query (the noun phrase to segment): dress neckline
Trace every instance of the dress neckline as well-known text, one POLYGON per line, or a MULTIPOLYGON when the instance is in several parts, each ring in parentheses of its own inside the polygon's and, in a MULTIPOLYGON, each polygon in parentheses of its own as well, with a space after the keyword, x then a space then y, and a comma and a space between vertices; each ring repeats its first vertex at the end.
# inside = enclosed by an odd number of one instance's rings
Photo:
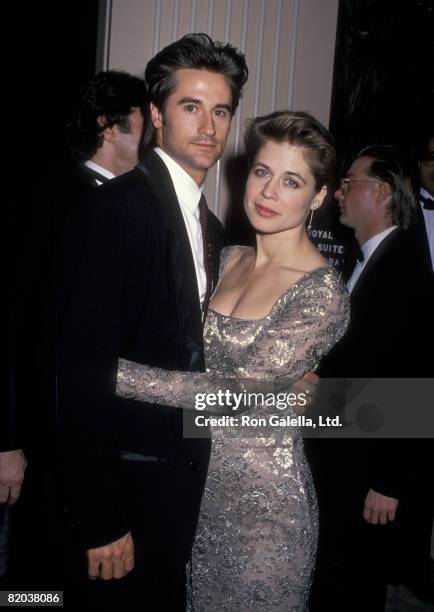
POLYGON ((255 319, 252 319, 236 317, 230 315, 226 315, 215 310, 210 307, 207 309, 222 318, 240 321, 259 322, 264 320, 270 316, 279 303, 287 294, 301 283, 307 278, 312 275, 320 271, 327 270, 334 270, 330 265, 323 265, 305 273, 296 281, 289 286, 277 299, 272 306, 268 313, 263 317, 255 319))

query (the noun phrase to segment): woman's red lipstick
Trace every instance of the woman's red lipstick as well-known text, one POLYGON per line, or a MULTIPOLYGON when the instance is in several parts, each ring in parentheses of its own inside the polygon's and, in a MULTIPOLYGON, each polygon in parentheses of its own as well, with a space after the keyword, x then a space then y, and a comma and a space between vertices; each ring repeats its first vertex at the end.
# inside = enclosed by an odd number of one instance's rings
POLYGON ((254 203, 255 207, 257 211, 260 215, 261 216, 268 218, 275 216, 278 216, 279 213, 265 206, 258 204, 254 203))

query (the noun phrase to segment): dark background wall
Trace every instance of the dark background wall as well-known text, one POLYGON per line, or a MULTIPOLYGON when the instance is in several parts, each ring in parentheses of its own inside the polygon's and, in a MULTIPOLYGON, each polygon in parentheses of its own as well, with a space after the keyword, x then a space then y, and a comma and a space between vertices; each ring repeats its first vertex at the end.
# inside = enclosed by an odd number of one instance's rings
POLYGON ((9 31, 9 41, 5 59, 7 80, 5 84, 8 94, 7 99, 8 107, 16 120, 9 126, 12 132, 9 143, 16 146, 16 154, 20 157, 25 154, 28 161, 33 164, 60 155, 64 134, 64 127, 80 89, 95 73, 98 7, 98 0, 76 0, 72 2, 58 1, 15 3, 7 8, 2 26, 9 31))
POLYGON ((419 135, 432 125, 434 112, 434 4, 432 0, 340 0, 330 126, 335 137, 339 153, 344 164, 351 155, 367 145, 376 143, 391 144, 410 151, 419 135))
MULTIPOLYGON (((391 143, 410 148, 416 136, 430 119, 434 105, 434 53, 433 49, 434 5, 433 0, 340 0, 330 125, 341 156, 345 157, 365 145, 376 142, 391 143)), ((43 150, 52 155, 63 142, 64 126, 81 86, 95 74, 99 0, 77 0, 73 2, 16 3, 8 8, 4 22, 9 30, 10 40, 6 55, 7 65, 6 102, 12 112, 18 111, 19 126, 12 124, 12 128, 23 128, 22 137, 17 139, 21 150, 22 142, 29 139, 29 126, 37 124, 38 130, 36 140, 32 139, 28 151, 43 150)))
MULTIPOLYGON (((433 132, 434 98, 434 63, 433 59, 434 5, 432 0, 340 0, 336 41, 333 90, 329 125, 336 142, 338 154, 338 178, 349 165, 354 155, 364 147, 373 144, 391 144, 411 155, 417 142, 433 132)), ((331 264, 342 270, 351 270, 354 264, 355 248, 354 232, 339 223, 339 212, 335 201, 332 197, 314 217, 311 239, 331 264)))

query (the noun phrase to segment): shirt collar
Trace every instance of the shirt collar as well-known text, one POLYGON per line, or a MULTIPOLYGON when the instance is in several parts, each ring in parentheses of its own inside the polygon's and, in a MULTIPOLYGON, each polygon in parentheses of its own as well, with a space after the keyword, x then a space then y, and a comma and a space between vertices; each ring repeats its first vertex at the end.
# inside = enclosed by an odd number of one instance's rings
POLYGON ((396 229, 399 226, 393 225, 379 233, 373 236, 360 247, 363 253, 364 257, 364 265, 367 262, 376 249, 386 236, 396 229))
POLYGON ((83 164, 96 172, 109 179, 115 178, 116 175, 101 166, 90 160, 86 160, 83 164))
POLYGON ((159 147, 154 148, 154 150, 160 157, 165 164, 168 170, 174 185, 175 190, 178 200, 184 204, 193 214, 198 207, 202 192, 202 190, 191 177, 175 160, 159 147))
POLYGON ((420 195, 425 198, 427 198, 431 200, 434 200, 434 195, 425 189, 421 187, 420 190, 420 195))

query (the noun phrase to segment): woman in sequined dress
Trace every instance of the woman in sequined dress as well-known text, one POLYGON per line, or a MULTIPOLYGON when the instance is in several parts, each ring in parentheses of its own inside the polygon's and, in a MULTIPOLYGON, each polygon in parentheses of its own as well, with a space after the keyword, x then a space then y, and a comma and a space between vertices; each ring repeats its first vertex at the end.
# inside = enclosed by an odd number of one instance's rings
MULTIPOLYGON (((306 220, 323 202, 334 169, 335 155, 330 133, 317 121, 306 113, 279 112, 250 121, 246 136, 246 150, 251 166, 246 187, 244 205, 247 216, 256 232, 256 248, 236 246, 222 250, 220 267, 220 280, 211 300, 204 331, 204 340, 207 371, 202 373, 171 372, 123 360, 119 364, 117 395, 194 410, 198 393, 215 393, 219 390, 241 392, 249 386, 259 392, 286 390, 306 373, 315 369, 320 359, 344 333, 348 320, 348 302, 345 288, 336 272, 329 266, 310 241, 305 228, 306 220)), ((292 611, 305 609, 314 566, 317 537, 317 510, 315 494, 298 427, 274 427, 255 437, 239 428, 212 425, 213 447, 191 563, 188 590, 188 609, 202 611, 292 611)), ((263 404, 250 409, 249 416, 266 417, 279 411, 263 404)))

